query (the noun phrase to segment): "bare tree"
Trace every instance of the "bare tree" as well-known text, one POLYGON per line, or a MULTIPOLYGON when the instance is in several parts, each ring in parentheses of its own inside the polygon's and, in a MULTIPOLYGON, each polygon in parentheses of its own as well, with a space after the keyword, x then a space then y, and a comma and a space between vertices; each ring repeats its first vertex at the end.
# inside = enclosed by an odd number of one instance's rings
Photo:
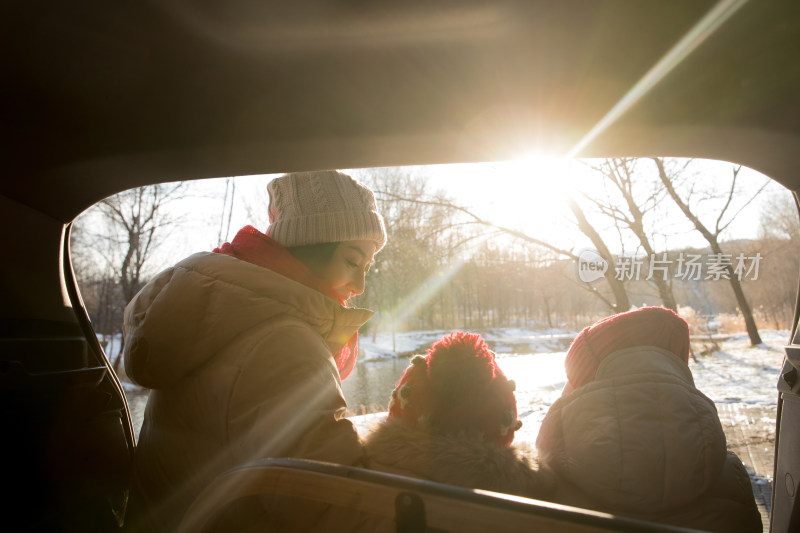
MULTIPOLYGON (((146 282, 153 253, 176 221, 174 217, 166 208, 167 204, 185 196, 186 188, 185 181, 175 183, 159 184, 128 190, 104 199, 89 210, 87 220, 97 221, 90 229, 78 223, 79 233, 85 233, 80 237, 96 253, 100 255, 105 263, 105 269, 113 274, 105 276, 102 293, 99 297, 99 305, 105 306, 105 313, 119 318, 124 308, 146 282)), ((113 362, 114 369, 119 367, 121 349, 113 362)), ((115 325, 110 333, 121 332, 121 322, 115 325)))
MULTIPOLYGON (((427 189, 428 183, 423 177, 414 173, 412 169, 386 168, 359 172, 358 177, 367 183, 375 192, 379 210, 385 219, 388 236, 386 247, 376 256, 374 265, 369 274, 368 289, 361 300, 366 305, 377 308, 380 312, 380 322, 390 327, 392 332, 410 325, 410 321, 433 322, 439 306, 430 304, 438 300, 443 305, 448 305, 449 300, 442 298, 441 286, 434 291, 433 283, 441 267, 448 265, 453 253, 454 239, 452 217, 445 209, 433 205, 395 201, 398 196, 424 197, 431 196, 427 189), (428 300, 422 305, 423 296, 428 300), (425 286, 429 290, 423 295, 425 286)), ((446 202, 443 193, 434 193, 434 197, 446 202)))
POLYGON ((259 188, 244 198, 244 211, 248 220, 254 225, 258 226, 263 231, 268 224, 269 216, 268 210, 269 204, 269 197, 266 186, 259 188))
MULTIPOLYGON (((615 202, 608 194, 605 201, 596 196, 584 195, 586 199, 595 205, 603 215, 611 219, 620 230, 627 229, 636 237, 649 260, 653 261, 656 256, 656 251, 652 243, 645 219, 646 215, 655 211, 660 199, 659 191, 655 189, 642 193, 636 190, 635 182, 641 181, 641 176, 635 176, 636 159, 627 158, 607 159, 592 168, 603 175, 605 181, 624 202, 615 202)), ((670 277, 651 273, 647 280, 655 285, 663 305, 677 312, 677 304, 672 289, 670 277)))
POLYGON ((779 194, 772 195, 764 204, 761 219, 761 233, 759 241, 759 252, 764 260, 758 281, 751 280, 747 283, 748 293, 753 304, 765 317, 771 320, 776 329, 791 327, 796 299, 798 274, 800 267, 798 256, 800 249, 800 221, 796 199, 789 191, 783 191, 779 194))
POLYGON ((217 242, 222 243, 226 241, 229 237, 236 196, 236 181, 232 178, 225 178, 225 190, 223 198, 223 204, 220 217, 220 224, 217 242))
MULTIPOLYGON (((729 226, 740 212, 752 202, 768 183, 764 184, 752 197, 741 205, 735 213, 729 215, 729 210, 738 191, 737 186, 741 166, 732 166, 732 178, 728 190, 721 199, 722 205, 711 225, 707 225, 701 220, 699 214, 690 206, 692 190, 686 200, 676 191, 675 182, 678 176, 667 171, 663 158, 653 158, 660 179, 671 198, 709 244, 712 252, 719 257, 724 256, 720 243, 720 236, 729 226)), ((727 272, 727 278, 735 296, 740 311, 743 317, 748 335, 752 344, 756 345, 762 343, 752 310, 745 296, 740 280, 733 270, 733 266, 729 263, 721 264, 727 272)))
POLYGON ((119 286, 109 264, 100 256, 96 252, 99 245, 96 235, 92 234, 84 223, 85 217, 79 217, 71 230, 70 260, 80 288, 82 300, 102 345, 106 347, 121 318, 118 314, 119 286))
POLYGON ((616 275, 616 263, 607 245, 599 233, 588 220, 584 212, 574 199, 569 199, 569 205, 570 209, 575 217, 577 226, 581 232, 589 238, 600 255, 608 261, 610 275, 604 278, 607 282, 614 296, 615 300, 614 304, 607 302, 614 313, 618 313, 626 311, 630 308, 630 300, 628 296, 627 291, 622 280, 618 279, 616 275))
POLYGON ((185 181, 176 183, 159 184, 131 189, 105 199, 97 205, 106 223, 107 230, 106 239, 109 244, 106 257, 112 265, 118 266, 118 277, 123 299, 126 305, 141 288, 144 283, 143 275, 149 259, 158 242, 157 237, 176 222, 165 209, 167 204, 183 196, 185 189, 185 181))
MULTIPOLYGON (((427 200, 420 197, 407 197, 391 193, 383 193, 386 198, 395 201, 441 207, 458 212, 466 216, 470 223, 490 228, 497 232, 516 238, 529 244, 549 250, 559 256, 563 256, 578 262, 579 258, 572 250, 565 249, 517 230, 494 223, 476 214, 472 210, 454 203, 450 200, 443 200, 439 199, 427 200)), ((623 312, 631 307, 623 282, 614 276, 606 276, 605 279, 611 289, 614 299, 613 303, 594 287, 588 284, 581 284, 581 286, 603 301, 612 312, 623 312)), ((591 241, 601 255, 609 261, 609 268, 610 272, 615 272, 615 264, 608 248, 600 235, 586 218, 582 210, 574 200, 570 200, 570 208, 576 218, 578 227, 591 241)))
POLYGON ((764 237, 773 238, 790 241, 796 245, 800 244, 800 220, 797 199, 790 191, 786 190, 779 194, 774 195, 766 202, 761 218, 762 233, 764 237))

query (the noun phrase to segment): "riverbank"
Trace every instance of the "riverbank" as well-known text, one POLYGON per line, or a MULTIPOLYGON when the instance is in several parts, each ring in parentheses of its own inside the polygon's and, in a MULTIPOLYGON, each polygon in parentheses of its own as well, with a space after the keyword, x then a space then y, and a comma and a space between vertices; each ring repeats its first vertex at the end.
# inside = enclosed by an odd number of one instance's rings
MULTIPOLYGON (((483 330, 471 330, 476 333, 480 333, 490 347, 498 354, 552 353, 566 350, 578 332, 554 328, 537 330, 520 328, 487 328, 483 330)), ((382 333, 372 336, 359 336, 359 359, 364 362, 394 357, 410 357, 416 354, 423 354, 428 346, 441 337, 451 332, 451 330, 433 330, 429 331, 417 331, 398 333, 382 333)))
MULTIPOLYGON (((783 356, 783 347, 789 340, 789 331, 762 330, 763 344, 752 348, 745 334, 733 335, 720 342, 718 351, 691 359, 689 363, 698 387, 718 405, 737 404, 764 411, 764 415, 774 425, 777 395, 776 385, 783 356)), ((527 330, 516 328, 498 328, 480 332, 497 355, 499 365, 508 376, 516 381, 519 411, 525 425, 524 431, 534 439, 541 420, 549 407, 558 397, 566 379, 563 363, 566 351, 576 332, 561 330, 527 330)), ((448 331, 426 331, 397 334, 394 338, 388 334, 360 338, 359 362, 353 373, 342 385, 350 408, 348 414, 352 416, 387 410, 390 392, 408 364, 407 356, 423 352, 428 346, 448 331)), ((119 375, 130 402, 137 432, 140 416, 148 392, 129 382, 123 371, 119 375)))

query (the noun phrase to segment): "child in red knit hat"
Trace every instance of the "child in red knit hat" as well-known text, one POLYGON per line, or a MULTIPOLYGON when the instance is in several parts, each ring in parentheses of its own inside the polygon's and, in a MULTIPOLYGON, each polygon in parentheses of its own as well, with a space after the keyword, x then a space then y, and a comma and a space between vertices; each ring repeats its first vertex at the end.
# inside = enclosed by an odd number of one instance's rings
POLYGON ((388 415, 364 440, 370 468, 451 484, 541 498, 549 492, 549 482, 536 469, 525 454, 511 445, 515 433, 522 425, 517 416, 514 382, 507 379, 496 363, 494 354, 479 335, 465 332, 453 332, 434 343, 424 356, 416 355, 392 392, 388 415))
POLYGON ((671 309, 648 307, 607 317, 581 331, 571 345, 566 358, 567 384, 561 397, 551 406, 542 423, 536 443, 542 469, 555 474, 557 482, 552 500, 560 503, 664 523, 710 531, 729 532, 761 532, 761 521, 746 470, 737 456, 727 450, 726 439, 713 402, 696 388, 688 363, 690 345, 688 324, 671 309))
POLYGON ((667 350, 687 364, 690 350, 688 323, 672 310, 661 307, 646 307, 607 317, 582 330, 570 346, 565 363, 567 373, 569 390, 577 388, 593 380, 600 364, 606 356, 618 350, 634 346, 655 346, 667 350))
POLYGON ((522 424, 517 419, 516 400, 514 394, 514 382, 508 380, 496 363, 494 355, 479 335, 462 332, 455 332, 434 343, 425 356, 415 356, 393 392, 388 417, 402 419, 410 425, 426 425, 439 431, 454 433, 471 430, 480 431, 486 441, 501 446, 511 445, 515 432, 522 424))

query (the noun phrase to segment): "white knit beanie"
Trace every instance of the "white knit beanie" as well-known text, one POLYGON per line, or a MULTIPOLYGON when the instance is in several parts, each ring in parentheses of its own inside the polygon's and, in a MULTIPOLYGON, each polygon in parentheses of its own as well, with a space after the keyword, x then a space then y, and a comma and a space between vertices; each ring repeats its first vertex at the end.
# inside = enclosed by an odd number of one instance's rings
POLYGON ((285 247, 355 240, 370 240, 375 242, 379 251, 386 242, 386 233, 383 220, 377 209, 372 191, 346 174, 336 171, 317 171, 313 172, 292 173, 273 179, 267 187, 270 198, 269 207, 269 224, 266 234, 285 247))

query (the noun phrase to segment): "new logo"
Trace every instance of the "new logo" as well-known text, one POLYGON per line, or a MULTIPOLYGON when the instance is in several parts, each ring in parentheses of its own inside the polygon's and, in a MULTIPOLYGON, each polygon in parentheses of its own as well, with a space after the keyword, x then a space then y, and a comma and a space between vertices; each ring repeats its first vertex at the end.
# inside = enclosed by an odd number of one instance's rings
POLYGON ((583 250, 578 257, 578 276, 580 280, 586 283, 590 283, 599 279, 603 278, 608 269, 608 261, 601 256, 596 250, 583 250))

